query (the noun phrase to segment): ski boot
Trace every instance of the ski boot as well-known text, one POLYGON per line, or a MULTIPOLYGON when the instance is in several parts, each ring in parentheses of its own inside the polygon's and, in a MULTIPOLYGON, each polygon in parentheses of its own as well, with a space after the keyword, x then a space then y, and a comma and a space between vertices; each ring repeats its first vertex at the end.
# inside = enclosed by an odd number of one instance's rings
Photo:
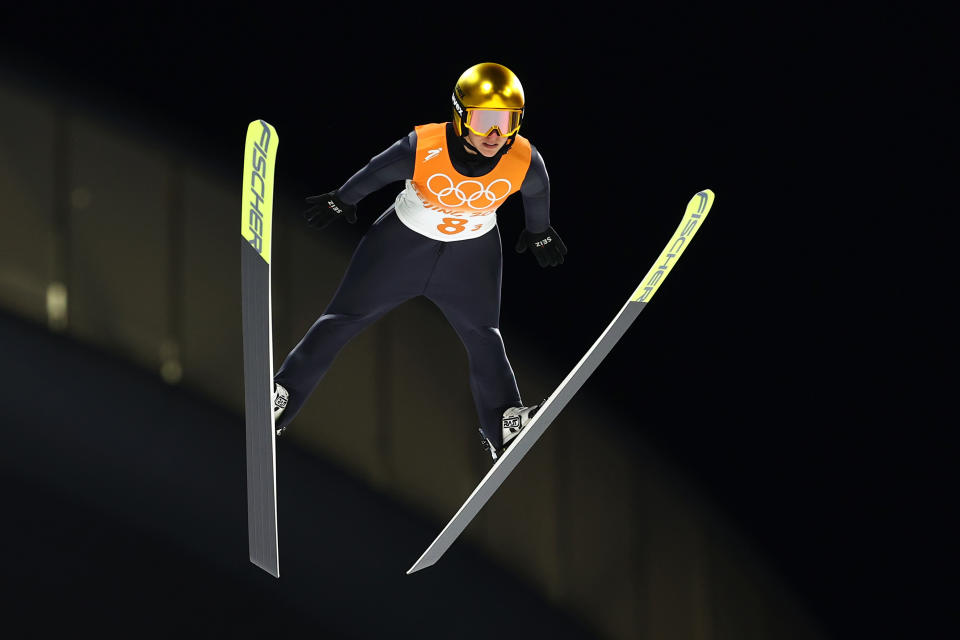
POLYGON ((489 452, 494 461, 501 457, 518 435, 529 423, 543 404, 542 402, 534 406, 530 407, 521 406, 505 409, 501 422, 502 440, 502 446, 497 449, 483 433, 480 429, 483 449, 489 452))
MULTIPOLYGON (((274 424, 280 417, 287 405, 289 397, 289 392, 281 385, 274 383, 273 400, 273 410, 274 424)), ((276 429, 276 435, 279 436, 282 434, 286 427, 276 429)))

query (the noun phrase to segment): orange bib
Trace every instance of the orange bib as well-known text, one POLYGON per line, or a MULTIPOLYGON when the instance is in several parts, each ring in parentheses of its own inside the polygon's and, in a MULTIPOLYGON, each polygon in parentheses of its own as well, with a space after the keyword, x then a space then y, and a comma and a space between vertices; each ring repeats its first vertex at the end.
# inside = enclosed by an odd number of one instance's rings
POLYGON ((438 240, 451 241, 479 237, 496 226, 496 210, 508 196, 520 189, 530 164, 532 152, 529 140, 517 135, 510 150, 501 157, 494 169, 485 175, 473 178, 462 175, 452 165, 446 143, 446 123, 434 123, 416 127, 417 137, 416 163, 413 180, 407 180, 405 189, 397 196, 396 209, 398 216, 404 224, 419 233, 438 240))

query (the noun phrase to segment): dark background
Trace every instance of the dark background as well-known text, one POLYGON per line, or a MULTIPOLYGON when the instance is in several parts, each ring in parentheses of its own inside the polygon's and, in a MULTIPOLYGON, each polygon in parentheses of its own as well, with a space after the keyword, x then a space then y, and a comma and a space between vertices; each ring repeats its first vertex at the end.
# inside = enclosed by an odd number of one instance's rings
MULTIPOLYGON (((646 436, 724 507, 838 636, 903 633, 934 624, 947 597, 940 596, 952 495, 952 422, 946 409, 950 290, 946 226, 953 207, 940 155, 950 134, 936 119, 952 79, 940 70, 948 49, 934 28, 935 18, 882 7, 852 16, 825 9, 703 10, 671 14, 597 7, 582 11, 518 14, 516 7, 462 8, 450 5, 430 19, 421 14, 380 15, 376 10, 320 9, 292 14, 235 5, 213 9, 185 5, 172 9, 3 9, 0 52, 9 67, 48 83, 73 104, 111 100, 139 115, 121 124, 136 129, 145 117, 228 173, 235 170, 246 123, 260 116, 280 133, 277 190, 304 196, 335 189, 371 157, 420 123, 449 120, 449 93, 460 72, 480 60, 499 61, 515 71, 526 89, 527 115, 522 132, 540 149, 552 180, 552 223, 570 249, 564 266, 542 271, 530 256, 505 251, 502 328, 506 340, 536 345, 544 361, 564 371, 575 363, 630 295, 676 226, 688 198, 705 187, 717 194, 711 215, 652 303, 590 383, 608 389, 611 402, 636 406, 646 436)), ((392 185, 360 203, 360 223, 327 231, 355 241, 396 194, 392 185)), ((500 208, 500 230, 508 249, 522 226, 519 198, 500 208)))

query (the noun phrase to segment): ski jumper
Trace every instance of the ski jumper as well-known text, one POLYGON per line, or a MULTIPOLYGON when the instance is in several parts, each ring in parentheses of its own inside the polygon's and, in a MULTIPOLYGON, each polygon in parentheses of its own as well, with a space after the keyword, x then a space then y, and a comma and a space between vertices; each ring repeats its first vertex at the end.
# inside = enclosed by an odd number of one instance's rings
POLYGON ((278 369, 274 379, 290 392, 288 403, 276 426, 283 429, 294 417, 347 342, 365 328, 404 301, 422 295, 437 305, 459 336, 468 354, 470 385, 482 431, 498 447, 502 441, 500 422, 504 409, 523 404, 499 331, 502 260, 500 235, 496 225, 496 211, 506 198, 519 190, 523 193, 527 230, 539 231, 548 227, 549 185, 542 159, 528 140, 518 135, 508 151, 495 159, 469 157, 449 123, 423 125, 375 158, 337 191, 342 200, 353 205, 372 191, 400 178, 406 181, 403 190, 361 239, 331 302, 278 369))

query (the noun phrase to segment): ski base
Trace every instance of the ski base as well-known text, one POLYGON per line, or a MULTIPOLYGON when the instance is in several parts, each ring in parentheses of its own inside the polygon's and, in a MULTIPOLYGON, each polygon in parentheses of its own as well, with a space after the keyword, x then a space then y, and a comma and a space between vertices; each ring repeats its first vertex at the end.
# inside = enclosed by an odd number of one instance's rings
POLYGON ((241 271, 246 449, 248 536, 250 561, 275 577, 279 577, 277 516, 275 431, 272 404, 273 365, 270 250, 271 241, 273 188, 273 172, 277 142, 276 130, 261 119, 248 126, 245 150, 242 218, 241 227, 241 271))

